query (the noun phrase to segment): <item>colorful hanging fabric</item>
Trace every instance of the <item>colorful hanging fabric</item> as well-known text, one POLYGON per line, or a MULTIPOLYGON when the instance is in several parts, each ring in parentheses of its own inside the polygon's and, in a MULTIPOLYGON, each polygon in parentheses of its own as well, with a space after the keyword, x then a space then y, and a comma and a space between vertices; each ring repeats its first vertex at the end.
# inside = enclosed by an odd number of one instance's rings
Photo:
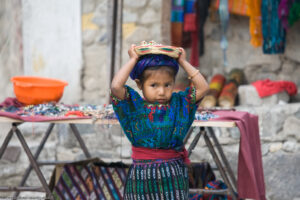
POLYGON ((278 7, 278 15, 282 23, 282 26, 286 29, 292 26, 296 21, 300 19, 300 0, 281 0, 278 7))
POLYGON ((184 33, 185 35, 188 31, 190 33, 191 41, 191 51, 190 62, 192 66, 198 67, 199 65, 199 59, 198 34, 198 24, 196 16, 195 8, 195 4, 196 0, 185 0, 184 19, 184 33))
POLYGON ((250 42, 254 47, 258 47, 262 45, 263 38, 262 33, 261 13, 261 0, 246 0, 246 4, 248 5, 250 20, 249 22, 251 39, 250 42))
POLYGON ((181 47, 182 45, 183 28, 184 16, 184 0, 172 0, 171 20, 171 43, 174 47, 175 46, 181 47))
POLYGON ((288 20, 289 26, 292 26, 296 21, 300 20, 300 0, 294 0, 294 1, 290 9, 289 16, 288 15, 288 20))
POLYGON ((288 22, 288 18, 290 7, 291 9, 292 1, 290 0, 281 0, 278 7, 278 14, 280 21, 281 19, 282 25, 286 30, 289 27, 288 22))
POLYGON ((211 0, 200 0, 202 1, 197 0, 195 4, 197 21, 198 25, 198 29, 199 47, 199 56, 202 56, 204 53, 204 26, 207 18, 210 5, 211 0))
MULTIPOLYGON (((228 0, 228 9, 230 13, 246 16, 248 16, 250 15, 248 7, 246 3, 246 0, 228 0)), ((213 6, 215 9, 219 9, 220 0, 216 0, 213 6)))
POLYGON ((195 0, 172 0, 171 25, 171 37, 172 45, 174 46, 191 47, 191 51, 190 62, 193 66, 198 67, 199 65, 199 56, 202 56, 204 53, 204 33, 203 28, 207 17, 210 4, 210 0, 203 0, 199 1, 195 0))
POLYGON ((228 0, 221 0, 220 3, 219 8, 219 12, 221 24, 221 32, 222 34, 220 44, 221 48, 223 51, 223 64, 224 66, 228 66, 227 58, 226 53, 226 51, 228 47, 228 42, 226 37, 227 29, 228 31, 229 19, 228 2, 228 0))
POLYGON ((286 40, 286 32, 282 25, 278 15, 278 6, 280 2, 280 0, 265 0, 263 1, 262 2, 262 8, 261 6, 262 14, 262 21, 263 43, 263 52, 266 54, 271 54, 284 53, 285 46, 286 40))

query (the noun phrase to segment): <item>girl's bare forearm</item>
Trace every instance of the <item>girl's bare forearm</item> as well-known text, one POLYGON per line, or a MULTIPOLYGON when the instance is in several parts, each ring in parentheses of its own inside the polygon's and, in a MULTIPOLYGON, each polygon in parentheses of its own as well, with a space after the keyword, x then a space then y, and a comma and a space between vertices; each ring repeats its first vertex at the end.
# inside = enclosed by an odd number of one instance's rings
POLYGON ((191 76, 191 80, 194 86, 195 86, 196 92, 196 101, 200 100, 207 92, 209 88, 209 87, 207 82, 201 73, 187 61, 185 60, 181 62, 180 63, 180 64, 182 67, 187 73, 190 78, 191 76))
POLYGON ((125 84, 127 81, 129 76, 137 61, 137 59, 135 58, 131 58, 116 74, 113 79, 111 85, 111 91, 113 95, 120 99, 124 99, 125 97, 125 84))

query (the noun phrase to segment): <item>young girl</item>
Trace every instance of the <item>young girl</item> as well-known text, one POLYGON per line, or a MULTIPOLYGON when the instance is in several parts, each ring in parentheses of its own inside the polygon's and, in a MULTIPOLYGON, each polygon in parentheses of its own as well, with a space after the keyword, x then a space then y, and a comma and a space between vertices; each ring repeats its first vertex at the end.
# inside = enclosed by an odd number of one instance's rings
POLYGON ((177 60, 169 56, 160 54, 156 55, 150 54, 139 57, 135 51, 135 45, 132 45, 128 52, 130 59, 117 73, 113 79, 111 86, 111 94, 114 110, 127 137, 130 141, 132 145, 132 155, 133 163, 129 170, 124 191, 124 199, 162 199, 166 200, 171 199, 188 199, 188 174, 186 164, 190 162, 187 157, 187 153, 183 145, 183 140, 193 121, 197 106, 197 102, 204 96, 208 89, 208 84, 200 73, 190 63, 186 61, 186 52, 180 47, 181 54, 177 60), (179 67, 178 63, 187 73, 193 84, 193 87, 189 87, 183 92, 173 93, 175 81, 175 77, 179 67), (135 81, 138 87, 143 92, 143 98, 133 89, 125 84, 129 76, 135 81))

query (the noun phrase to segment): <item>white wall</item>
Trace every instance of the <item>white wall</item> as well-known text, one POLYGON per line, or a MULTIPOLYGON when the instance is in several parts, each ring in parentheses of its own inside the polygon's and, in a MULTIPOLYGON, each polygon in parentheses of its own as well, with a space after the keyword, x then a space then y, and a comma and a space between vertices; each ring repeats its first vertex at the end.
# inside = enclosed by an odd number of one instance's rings
POLYGON ((23 24, 24 66, 24 71, 25 75, 48 77, 64 80, 69 83, 65 90, 62 100, 65 103, 77 103, 81 96, 80 78, 82 63, 81 27, 81 4, 80 0, 53 0, 49 1, 33 0, 22 0, 23 24))

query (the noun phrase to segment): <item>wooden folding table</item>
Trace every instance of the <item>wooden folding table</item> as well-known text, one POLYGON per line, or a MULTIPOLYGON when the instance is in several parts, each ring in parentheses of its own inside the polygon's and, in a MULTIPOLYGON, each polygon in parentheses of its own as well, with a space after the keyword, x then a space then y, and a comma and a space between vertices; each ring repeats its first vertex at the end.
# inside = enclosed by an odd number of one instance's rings
MULTIPOLYGON (((54 199, 45 178, 41 171, 40 166, 45 165, 54 165, 60 163, 64 163, 67 161, 38 161, 38 158, 48 138, 52 131, 55 124, 68 124, 72 130, 73 134, 79 143, 82 150, 87 158, 92 158, 75 124, 120 124, 116 119, 100 119, 96 120, 92 119, 70 119, 46 121, 49 125, 35 153, 33 154, 28 146, 27 142, 18 126, 18 125, 28 122, 26 121, 19 120, 6 117, 0 116, 0 123, 11 123, 11 128, 4 140, 0 149, 0 159, 1 159, 13 135, 15 133, 30 162, 29 166, 26 170, 20 183, 18 186, 0 186, 0 192, 15 191, 14 198, 17 198, 20 192, 24 191, 41 192, 46 192, 46 199, 54 199), (41 183, 42 187, 34 186, 28 187, 24 186, 32 169, 35 171, 41 183)), ((191 192, 217 194, 226 194, 231 196, 235 200, 237 199, 236 184, 236 179, 223 151, 213 130, 212 127, 234 127, 236 126, 234 122, 226 121, 194 121, 191 130, 195 127, 200 127, 200 130, 193 139, 191 144, 188 149, 189 154, 191 154, 200 137, 203 136, 206 144, 210 152, 225 183, 229 189, 219 190, 191 189, 191 192)), ((192 135, 190 130, 184 142, 186 143, 188 138, 192 135)), ((40 122, 30 122, 31 123, 42 123, 40 122)))

